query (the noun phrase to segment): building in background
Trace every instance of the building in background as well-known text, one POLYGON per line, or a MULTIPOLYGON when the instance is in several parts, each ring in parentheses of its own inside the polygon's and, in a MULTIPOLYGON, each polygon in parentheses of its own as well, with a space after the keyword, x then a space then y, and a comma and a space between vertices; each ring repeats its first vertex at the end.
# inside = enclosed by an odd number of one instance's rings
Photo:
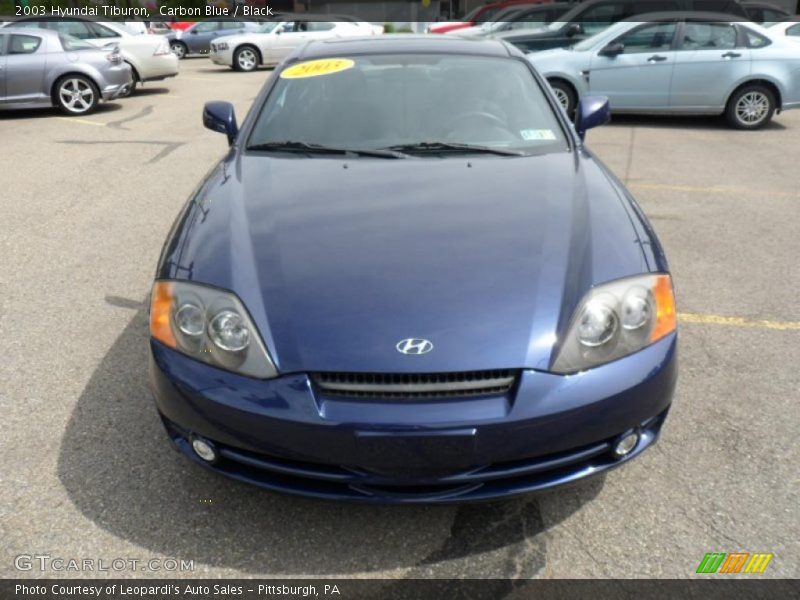
MULTIPOLYGON (((294 0, 293 10, 297 12, 311 12, 319 14, 336 14, 357 16, 360 20, 371 22, 429 22, 438 20, 440 16, 440 0, 294 0)), ((276 10, 281 10, 272 0, 267 3, 276 10)))

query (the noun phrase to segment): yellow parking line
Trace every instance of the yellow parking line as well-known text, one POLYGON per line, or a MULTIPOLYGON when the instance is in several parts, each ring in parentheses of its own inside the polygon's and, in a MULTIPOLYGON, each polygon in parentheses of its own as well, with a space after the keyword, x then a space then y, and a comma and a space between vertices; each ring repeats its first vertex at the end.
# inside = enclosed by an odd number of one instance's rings
POLYGON ((627 187, 645 190, 673 191, 678 192, 716 194, 759 197, 770 196, 784 198, 800 198, 800 193, 790 192, 759 190, 754 190, 745 188, 712 186, 706 187, 650 183, 642 183, 630 182, 627 187))
POLYGON ((56 117, 56 118, 72 123, 87 125, 102 127, 105 127, 105 124, 92 121, 85 119, 73 117, 56 117))
POLYGON ((681 322, 709 324, 739 327, 746 327, 779 330, 796 330, 800 331, 800 321, 787 321, 757 320, 738 317, 689 313, 679 313, 678 317, 681 322))

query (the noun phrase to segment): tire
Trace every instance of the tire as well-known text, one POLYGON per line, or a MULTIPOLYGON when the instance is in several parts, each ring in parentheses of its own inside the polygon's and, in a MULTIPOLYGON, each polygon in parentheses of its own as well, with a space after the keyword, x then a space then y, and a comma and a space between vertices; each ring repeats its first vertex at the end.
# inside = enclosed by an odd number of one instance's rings
POLYGON ((100 100, 100 93, 93 81, 82 75, 74 74, 62 77, 55 83, 53 95, 55 103, 62 112, 71 116, 80 116, 89 114, 95 110, 100 100))
POLYGON ((173 53, 180 59, 184 59, 188 53, 188 49, 187 45, 183 42, 179 41, 172 41, 170 44, 170 48, 173 53))
POLYGON ((233 68, 238 71, 243 72, 249 72, 253 71, 257 68, 260 61, 258 51, 254 46, 249 45, 245 45, 236 49, 233 56, 233 68))
POLYGON ((549 81, 550 85, 554 92, 559 102, 567 114, 571 119, 574 114, 577 106, 577 96, 571 85, 561 80, 555 79, 549 81))
POLYGON ((743 130, 754 130, 762 128, 770 122, 777 107, 774 93, 766 86, 759 84, 748 84, 735 91, 729 100, 726 109, 725 116, 731 126, 743 130))

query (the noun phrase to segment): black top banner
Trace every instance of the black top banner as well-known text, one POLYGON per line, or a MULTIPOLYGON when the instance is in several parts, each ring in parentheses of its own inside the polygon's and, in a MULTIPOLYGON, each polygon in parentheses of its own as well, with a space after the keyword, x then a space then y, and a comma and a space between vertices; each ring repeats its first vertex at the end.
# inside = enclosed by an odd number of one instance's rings
POLYGON ((338 20, 356 19, 365 21, 430 22, 462 16, 468 6, 467 0, 244 0, 0 0, 0 19, 11 20, 34 17, 67 19, 72 18, 92 18, 101 20, 178 21, 193 21, 230 18, 255 20, 279 18, 283 15, 307 15, 311 18, 338 20))

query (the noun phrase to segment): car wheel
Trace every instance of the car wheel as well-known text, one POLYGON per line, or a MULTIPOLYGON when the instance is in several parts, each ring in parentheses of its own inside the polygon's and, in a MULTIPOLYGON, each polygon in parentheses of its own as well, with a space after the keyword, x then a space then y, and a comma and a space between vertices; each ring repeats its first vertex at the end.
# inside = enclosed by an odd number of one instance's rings
POLYGON ((576 93, 569 84, 560 80, 551 80, 549 82, 557 99, 567 114, 571 117, 574 113, 577 103, 576 93))
POLYGON ((255 70, 259 62, 258 54, 255 48, 251 46, 242 46, 235 51, 233 59, 233 65, 235 70, 245 72, 249 72, 255 70))
POLYGON ((772 91, 765 86, 757 84, 743 86, 733 94, 728 103, 726 111, 726 117, 730 124, 739 129, 750 130, 758 129, 766 125, 771 119, 776 109, 775 97, 772 91))
POLYGON ((99 93, 94 83, 86 77, 81 75, 69 75, 59 80, 55 87, 55 101, 57 105, 65 114, 77 116, 91 113, 96 107, 99 101, 99 93))
POLYGON ((170 48, 173 54, 174 54, 180 59, 185 58, 188 53, 188 48, 185 43, 178 41, 174 41, 170 43, 170 48))

